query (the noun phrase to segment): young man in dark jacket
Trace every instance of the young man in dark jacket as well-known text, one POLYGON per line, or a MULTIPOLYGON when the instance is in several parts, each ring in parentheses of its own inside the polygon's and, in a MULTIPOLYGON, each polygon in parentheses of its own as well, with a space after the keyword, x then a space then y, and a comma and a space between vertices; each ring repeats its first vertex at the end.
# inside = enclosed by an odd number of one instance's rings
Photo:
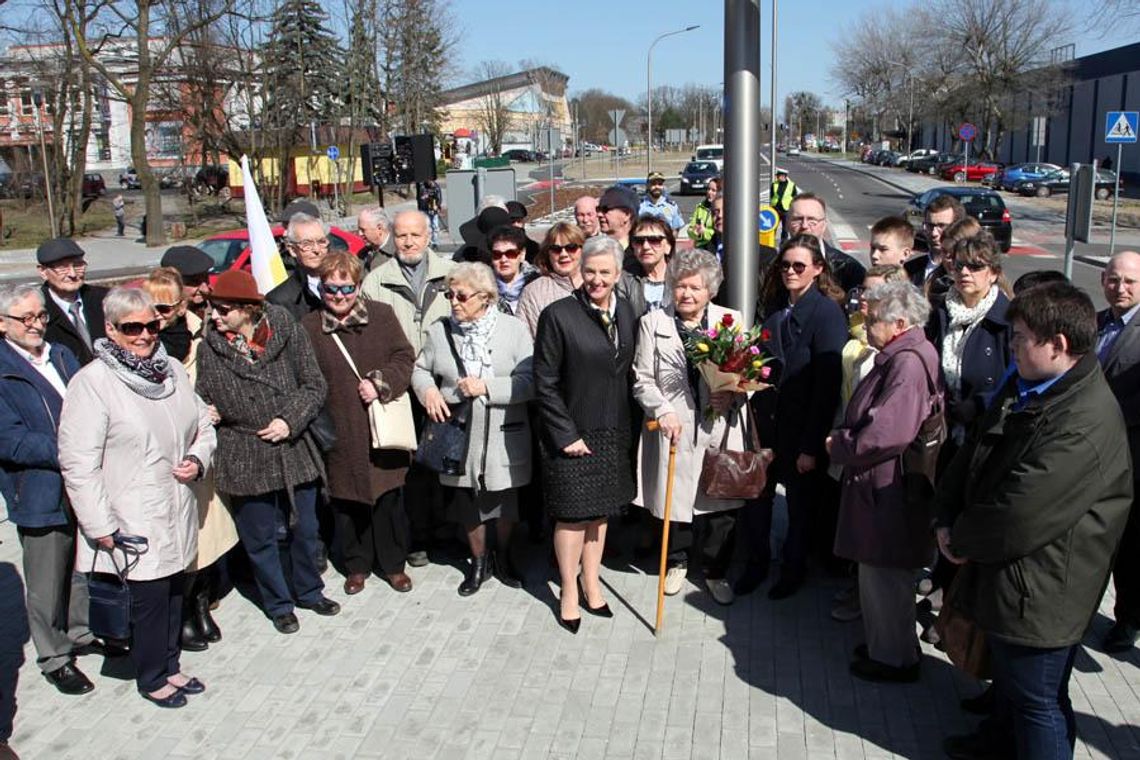
POLYGON ((1017 373, 1000 389, 939 482, 937 536, 942 555, 960 567, 955 604, 985 632, 990 652, 996 692, 995 711, 977 734, 949 738, 944 746, 949 757, 979 759, 1013 756, 1008 742, 1016 740, 1016 756, 1036 760, 1072 757, 1076 725, 1067 689, 1077 648, 1105 590, 1114 555, 1124 529, 1132 499, 1132 471, 1123 416, 1096 358, 1096 313, 1086 293, 1067 283, 1053 283, 1026 290, 1008 308, 1017 373))

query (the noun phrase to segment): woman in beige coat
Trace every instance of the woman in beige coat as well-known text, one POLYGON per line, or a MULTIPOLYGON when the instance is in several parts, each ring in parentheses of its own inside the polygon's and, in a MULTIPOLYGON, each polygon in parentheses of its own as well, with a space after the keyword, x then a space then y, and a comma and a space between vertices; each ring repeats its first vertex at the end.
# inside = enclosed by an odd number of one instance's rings
POLYGON ((708 386, 685 356, 683 334, 713 327, 728 313, 740 324, 740 313, 710 304, 724 278, 715 256, 702 250, 678 251, 668 266, 666 287, 671 290, 672 305, 642 317, 634 364, 634 396, 649 418, 658 421, 660 432, 642 432, 639 461, 640 488, 638 502, 660 520, 664 514, 670 440, 678 443, 672 500, 669 560, 664 593, 676 594, 683 588, 690 560, 702 562, 707 588, 719 604, 731 604, 734 595, 726 577, 733 546, 736 510, 744 504, 741 500, 712 500, 700 492, 698 484, 705 450, 725 444, 729 450, 744 450, 744 438, 740 421, 747 394, 730 392, 710 394, 708 386), (706 420, 704 410, 710 406, 719 413, 715 420, 706 420))
POLYGON ((171 361, 157 340, 160 325, 150 296, 138 288, 114 288, 103 301, 107 337, 94 342, 95 359, 73 378, 64 401, 59 430, 59 460, 67 492, 85 540, 78 542, 77 569, 115 572, 109 552, 123 556, 114 539, 120 534, 145 537, 149 543, 143 552, 130 554, 131 630, 130 654, 135 666, 137 687, 144 698, 161 707, 174 708, 186 705, 186 694, 202 693, 206 686, 180 671, 179 635, 184 574, 197 552, 197 502, 190 484, 204 476, 215 447, 215 434, 204 403, 197 397, 181 363, 171 361))

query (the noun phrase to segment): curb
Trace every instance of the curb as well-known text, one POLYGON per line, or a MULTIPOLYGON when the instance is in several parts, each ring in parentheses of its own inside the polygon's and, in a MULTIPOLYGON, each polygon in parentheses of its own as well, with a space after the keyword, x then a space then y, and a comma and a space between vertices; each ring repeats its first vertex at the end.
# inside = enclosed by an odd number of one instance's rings
POLYGON ((1082 263, 1102 269, 1106 269, 1107 262, 1103 261, 1098 257, 1089 257, 1091 256, 1076 254, 1078 255, 1074 255, 1074 261, 1082 263))

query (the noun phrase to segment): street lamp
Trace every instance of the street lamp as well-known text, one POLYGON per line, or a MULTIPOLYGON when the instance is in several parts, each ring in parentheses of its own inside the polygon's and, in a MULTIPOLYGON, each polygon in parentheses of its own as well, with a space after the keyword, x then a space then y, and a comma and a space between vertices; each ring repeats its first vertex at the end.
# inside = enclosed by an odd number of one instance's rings
MULTIPOLYGON (((701 25, 692 25, 682 29, 661 34, 653 41, 649 47, 647 58, 647 129, 648 133, 647 152, 647 176, 652 171, 651 167, 653 144, 652 119, 652 54, 654 46, 664 38, 685 33, 697 29, 701 25)), ((615 134, 618 129, 615 124, 615 134)))
POLYGON ((913 116, 914 94, 914 81, 913 76, 908 65, 900 62, 886 61, 888 65, 903 67, 905 77, 909 79, 909 109, 907 131, 908 141, 907 146, 907 155, 909 156, 913 151, 913 116))
POLYGON ((36 88, 32 94, 34 109, 34 115, 41 151, 41 162, 43 167, 45 188, 52 234, 53 238, 58 237, 57 221, 54 212, 53 196, 46 154, 46 146, 40 110, 44 102, 43 91, 36 88))

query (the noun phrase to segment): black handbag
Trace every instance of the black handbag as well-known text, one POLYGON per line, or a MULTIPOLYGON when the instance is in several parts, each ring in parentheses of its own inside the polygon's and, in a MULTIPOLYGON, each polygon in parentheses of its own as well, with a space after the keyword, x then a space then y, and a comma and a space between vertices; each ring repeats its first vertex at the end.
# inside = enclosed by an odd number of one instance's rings
MULTIPOLYGON (((465 473, 468 443, 468 434, 465 423, 461 421, 470 405, 467 401, 450 407, 451 415, 446 421, 438 422, 428 419, 423 430, 415 456, 416 462, 438 473, 453 476, 459 476, 465 473)), ((444 330, 447 341, 460 376, 466 376, 466 370, 455 346, 449 321, 444 321, 444 330)))
POLYGON ((313 420, 309 423, 308 430, 322 454, 328 454, 335 448, 337 441, 337 434, 335 424, 331 414, 326 407, 322 407, 313 420))
POLYGON ((114 537, 115 545, 109 551, 96 544, 88 580, 89 609, 88 626, 93 635, 101 639, 129 640, 131 636, 131 595, 128 579, 129 570, 138 562, 138 555, 146 551, 149 542, 145 537, 116 533, 114 537), (95 565, 99 551, 108 551, 115 573, 95 572, 95 565), (116 558, 115 549, 121 550, 125 558, 121 568, 116 558))

